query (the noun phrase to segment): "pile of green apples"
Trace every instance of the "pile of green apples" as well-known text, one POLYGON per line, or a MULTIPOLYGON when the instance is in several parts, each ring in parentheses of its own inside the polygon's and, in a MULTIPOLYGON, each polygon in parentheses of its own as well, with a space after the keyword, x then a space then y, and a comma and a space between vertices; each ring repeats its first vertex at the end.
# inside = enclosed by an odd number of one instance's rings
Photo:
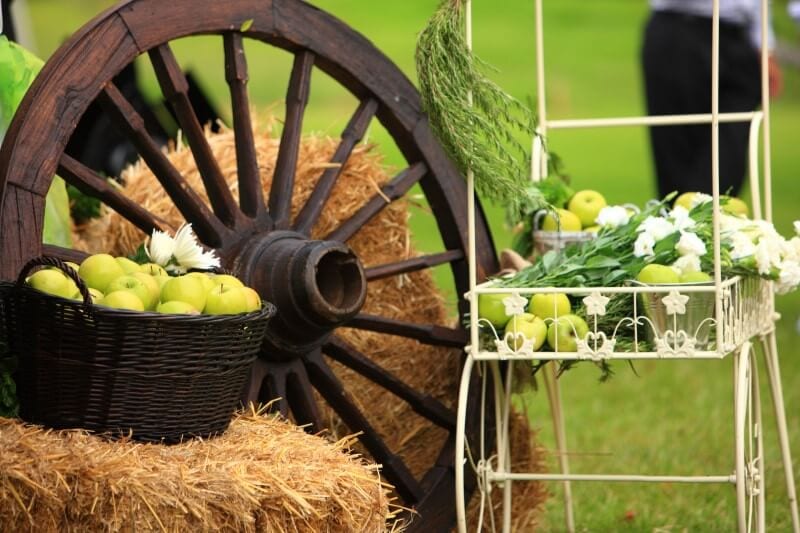
POLYGON ((526 312, 511 317, 507 315, 503 300, 512 294, 480 294, 478 304, 479 318, 487 320, 499 331, 503 330, 503 336, 511 333, 509 345, 515 350, 519 350, 524 342, 523 338, 532 342, 531 347, 534 352, 539 351, 545 346, 551 350, 565 352, 573 352, 577 350, 577 341, 584 338, 590 329, 583 318, 572 312, 571 302, 565 293, 548 293, 534 294, 527 303, 526 312))
MULTIPOLYGON (((152 311, 168 314, 204 314, 215 315, 247 313, 260 310, 261 300, 257 292, 232 275, 200 272, 193 272, 178 276, 170 276, 162 266, 154 263, 139 264, 127 258, 112 256, 108 254, 95 254, 86 258, 81 264, 67 263, 68 267, 76 272, 87 286, 94 304, 113 308, 137 311, 152 311)), ((27 283, 33 288, 52 295, 80 301, 82 297, 75 282, 58 268, 50 267, 36 272, 27 278, 27 283)))
POLYGON ((548 213, 543 217, 540 229, 546 231, 577 232, 581 231, 596 232, 600 229, 596 222, 597 217, 602 209, 608 205, 604 195, 594 190, 585 189, 574 193, 562 208, 555 208, 555 213, 548 213))

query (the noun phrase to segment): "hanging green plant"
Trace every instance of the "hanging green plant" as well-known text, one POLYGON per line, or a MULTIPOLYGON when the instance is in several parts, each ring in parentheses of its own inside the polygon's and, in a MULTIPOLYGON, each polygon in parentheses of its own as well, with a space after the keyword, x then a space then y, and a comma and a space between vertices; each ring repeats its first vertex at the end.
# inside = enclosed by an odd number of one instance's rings
POLYGON ((530 212, 547 207, 548 203, 540 190, 530 182, 530 150, 520 142, 519 138, 532 139, 536 129, 536 120, 532 111, 493 82, 485 74, 489 67, 469 50, 465 37, 465 0, 444 0, 419 36, 416 51, 416 65, 423 104, 434 132, 451 158, 464 174, 469 169, 474 173, 476 190, 483 197, 507 206, 510 213, 530 212))

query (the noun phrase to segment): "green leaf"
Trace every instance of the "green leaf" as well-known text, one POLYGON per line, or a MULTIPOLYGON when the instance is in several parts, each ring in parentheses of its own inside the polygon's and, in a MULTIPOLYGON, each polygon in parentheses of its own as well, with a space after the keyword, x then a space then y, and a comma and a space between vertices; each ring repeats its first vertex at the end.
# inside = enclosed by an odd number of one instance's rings
MULTIPOLYGON (((43 65, 44 62, 22 47, 8 40, 6 36, 0 35, 0 102, 0 139, 2 139, 9 124, 26 92, 43 65)), ((53 181, 47 195, 45 207, 43 237, 45 243, 68 247, 72 247, 69 201, 64 182, 56 177, 53 181)))
POLYGON ((585 262, 585 267, 593 269, 611 269, 616 268, 620 266, 620 262, 618 260, 611 257, 600 255, 595 256, 591 257, 585 262))
POLYGON ((246 20, 241 24, 240 28, 240 32, 244 33, 248 31, 251 27, 253 25, 254 19, 251 18, 246 20))
POLYGON ((47 244, 51 244, 69 248, 72 247, 71 222, 68 196, 65 183, 62 179, 56 176, 52 182, 46 198, 43 237, 43 242, 47 244))

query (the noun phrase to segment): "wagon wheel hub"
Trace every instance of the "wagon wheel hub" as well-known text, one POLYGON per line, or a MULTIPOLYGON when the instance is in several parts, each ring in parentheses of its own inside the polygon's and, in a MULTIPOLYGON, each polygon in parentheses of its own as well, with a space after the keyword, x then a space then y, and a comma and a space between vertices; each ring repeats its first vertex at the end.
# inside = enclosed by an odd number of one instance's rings
POLYGON ((280 313, 271 321, 261 358, 272 361, 284 361, 302 356, 321 346, 333 329, 345 323, 360 311, 366 298, 367 282, 362 264, 346 244, 334 241, 312 240, 298 233, 290 231, 274 231, 256 237, 248 242, 245 248, 233 262, 234 269, 246 284, 257 289, 261 296, 278 307, 280 313))

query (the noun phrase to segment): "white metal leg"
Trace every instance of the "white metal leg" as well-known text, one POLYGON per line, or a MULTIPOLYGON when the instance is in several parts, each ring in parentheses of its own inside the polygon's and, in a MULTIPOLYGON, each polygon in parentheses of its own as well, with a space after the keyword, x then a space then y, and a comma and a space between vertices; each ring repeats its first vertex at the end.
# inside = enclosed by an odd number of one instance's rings
POLYGON ((783 396, 776 337, 774 331, 761 338, 764 355, 777 427, 787 492, 792 519, 793 533, 800 533, 800 517, 798 513, 797 497, 789 441, 783 396))
POLYGON ((765 529, 765 508, 763 474, 763 445, 761 429, 761 418, 756 361, 749 342, 744 344, 736 359, 736 369, 735 437, 735 477, 737 504, 738 532, 743 533, 755 532, 763 533, 765 529))
MULTIPOLYGON (((556 376, 556 362, 549 362, 543 369, 543 378, 547 394, 554 427, 554 431, 558 453, 560 470, 562 475, 569 475, 569 464, 564 419, 561 401, 559 381, 556 376)), ((575 529, 572 497, 571 490, 571 483, 568 479, 563 481, 566 529, 568 533, 574 533, 575 529)))
POLYGON ((467 403, 469 388, 474 362, 472 355, 468 353, 464 363, 459 391, 455 444, 455 478, 457 525, 459 533, 466 533, 466 503, 465 499, 464 472, 466 467, 465 446, 465 431, 467 403))

